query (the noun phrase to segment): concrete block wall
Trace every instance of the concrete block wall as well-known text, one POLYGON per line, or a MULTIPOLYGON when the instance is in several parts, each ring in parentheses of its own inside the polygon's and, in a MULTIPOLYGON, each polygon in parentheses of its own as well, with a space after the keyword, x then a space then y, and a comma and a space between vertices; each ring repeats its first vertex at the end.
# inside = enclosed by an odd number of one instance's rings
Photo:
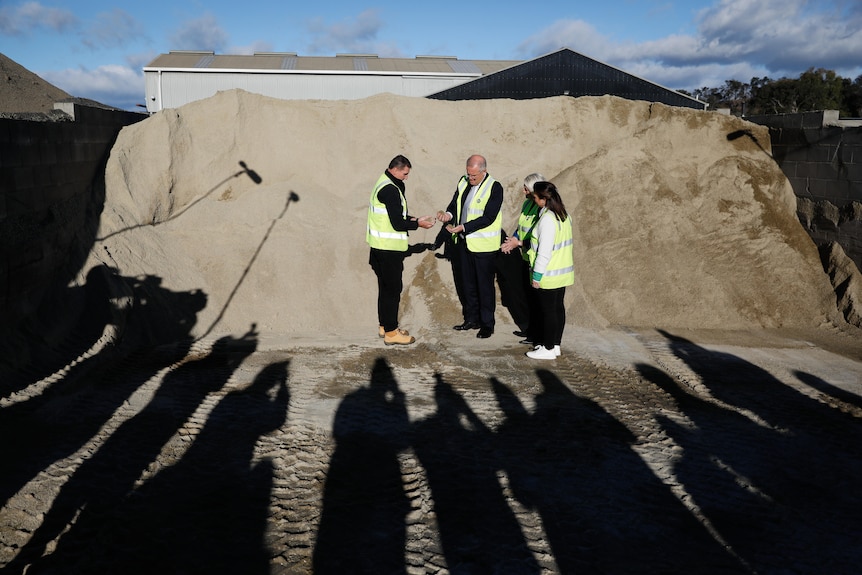
POLYGON ((817 244, 835 241, 841 245, 847 255, 862 269, 862 120, 839 120, 837 111, 822 111, 796 114, 753 116, 747 120, 770 127, 773 157, 787 176, 797 197, 799 219, 817 244))
POLYGON ((42 299, 53 287, 65 285, 80 269, 93 242, 104 199, 104 167, 116 137, 122 127, 144 119, 146 115, 72 103, 59 103, 52 114, 34 114, 0 118, 0 325, 8 329, 37 310, 42 299))

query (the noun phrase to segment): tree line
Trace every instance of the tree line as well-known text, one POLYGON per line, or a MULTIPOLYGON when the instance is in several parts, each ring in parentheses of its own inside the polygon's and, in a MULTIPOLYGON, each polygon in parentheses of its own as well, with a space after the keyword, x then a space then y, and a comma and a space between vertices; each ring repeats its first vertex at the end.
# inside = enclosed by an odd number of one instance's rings
POLYGON ((839 110, 839 117, 856 118, 862 117, 862 74, 853 80, 837 75, 834 71, 820 68, 811 68, 794 79, 785 77, 775 80, 766 77, 760 78, 754 77, 747 83, 736 80, 726 80, 724 86, 715 88, 705 87, 696 89, 691 93, 680 89, 680 92, 709 103, 709 109, 729 108, 732 115, 745 116, 765 114, 781 114, 825 110, 839 110))

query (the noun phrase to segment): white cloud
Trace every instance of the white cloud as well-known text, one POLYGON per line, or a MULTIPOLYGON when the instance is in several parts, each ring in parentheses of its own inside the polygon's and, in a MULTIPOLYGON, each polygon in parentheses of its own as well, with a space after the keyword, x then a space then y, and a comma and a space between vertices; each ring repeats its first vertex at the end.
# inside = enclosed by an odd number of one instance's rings
POLYGON ((46 7, 37 2, 27 2, 16 7, 0 7, 0 34, 9 35, 23 35, 40 28, 59 32, 63 32, 74 29, 78 24, 76 16, 70 11, 57 8, 46 7))
POLYGON ((130 67, 135 70, 141 69, 155 59, 159 54, 155 51, 151 50, 146 52, 135 54, 127 55, 125 59, 130 67))
POLYGON ((593 26, 581 20, 560 20, 536 34, 529 37, 517 47, 516 53, 525 58, 534 57, 555 51, 561 48, 566 47, 595 59, 604 61, 614 49, 613 44, 605 37, 595 30, 593 26))
POLYGON ((817 4, 817 10, 808 10, 815 5, 805 0, 723 0, 715 6, 701 12, 698 17, 699 49, 693 56, 701 60, 743 60, 762 64, 771 70, 796 69, 803 71, 810 67, 838 67, 859 62, 858 54, 862 52, 862 16, 857 9, 846 10, 846 5, 829 2, 817 4))
POLYGON ((129 66, 115 65, 105 65, 92 70, 81 68, 45 72, 38 74, 44 79, 75 97, 87 98, 102 103, 129 110, 134 110, 137 103, 144 103, 145 97, 143 72, 129 66))
POLYGON ((831 1, 814 3, 807 0, 722 0, 697 14, 697 35, 675 35, 640 43, 614 43, 590 25, 580 20, 560 20, 526 40, 518 47, 524 58, 530 58, 565 47, 668 87, 690 89, 722 86, 726 80, 748 81, 753 77, 796 77, 809 68, 825 68, 852 79, 862 72, 862 9, 858 2, 831 1))
POLYGON ((89 27, 82 43, 93 49, 121 47, 137 39, 145 36, 143 25, 127 12, 116 8, 111 11, 100 13, 93 24, 89 27))
POLYGON ((228 35, 218 23, 216 18, 211 14, 207 13, 199 18, 187 21, 175 32, 170 36, 171 50, 203 50, 222 51, 228 42, 228 35))
POLYGON ((386 57, 400 57, 403 52, 393 43, 381 42, 377 40, 378 34, 383 27, 383 23, 376 10, 367 10, 362 12, 353 19, 334 24, 327 24, 320 18, 309 21, 306 25, 307 30, 312 34, 313 38, 308 48, 310 54, 328 54, 345 52, 354 53, 371 53, 386 57))

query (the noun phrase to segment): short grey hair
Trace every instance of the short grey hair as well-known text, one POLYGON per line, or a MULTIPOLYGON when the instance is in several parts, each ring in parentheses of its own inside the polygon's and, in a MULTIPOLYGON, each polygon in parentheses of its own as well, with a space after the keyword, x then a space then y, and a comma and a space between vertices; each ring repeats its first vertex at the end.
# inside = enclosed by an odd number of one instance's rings
POLYGON ((532 173, 524 178, 524 186, 532 193, 535 183, 542 181, 548 181, 545 177, 539 173, 532 173))

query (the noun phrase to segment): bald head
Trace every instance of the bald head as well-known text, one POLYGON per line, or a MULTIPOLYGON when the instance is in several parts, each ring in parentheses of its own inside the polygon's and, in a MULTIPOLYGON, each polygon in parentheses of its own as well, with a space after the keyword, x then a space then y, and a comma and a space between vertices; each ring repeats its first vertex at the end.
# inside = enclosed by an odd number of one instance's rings
POLYGON ((482 183, 486 174, 486 166, 485 157, 478 155, 471 155, 466 162, 466 174, 468 182, 471 186, 476 186, 482 183))
POLYGON ((477 154, 473 154, 467 159, 466 166, 467 169, 473 168, 477 170, 486 171, 486 159, 482 156, 477 154))

